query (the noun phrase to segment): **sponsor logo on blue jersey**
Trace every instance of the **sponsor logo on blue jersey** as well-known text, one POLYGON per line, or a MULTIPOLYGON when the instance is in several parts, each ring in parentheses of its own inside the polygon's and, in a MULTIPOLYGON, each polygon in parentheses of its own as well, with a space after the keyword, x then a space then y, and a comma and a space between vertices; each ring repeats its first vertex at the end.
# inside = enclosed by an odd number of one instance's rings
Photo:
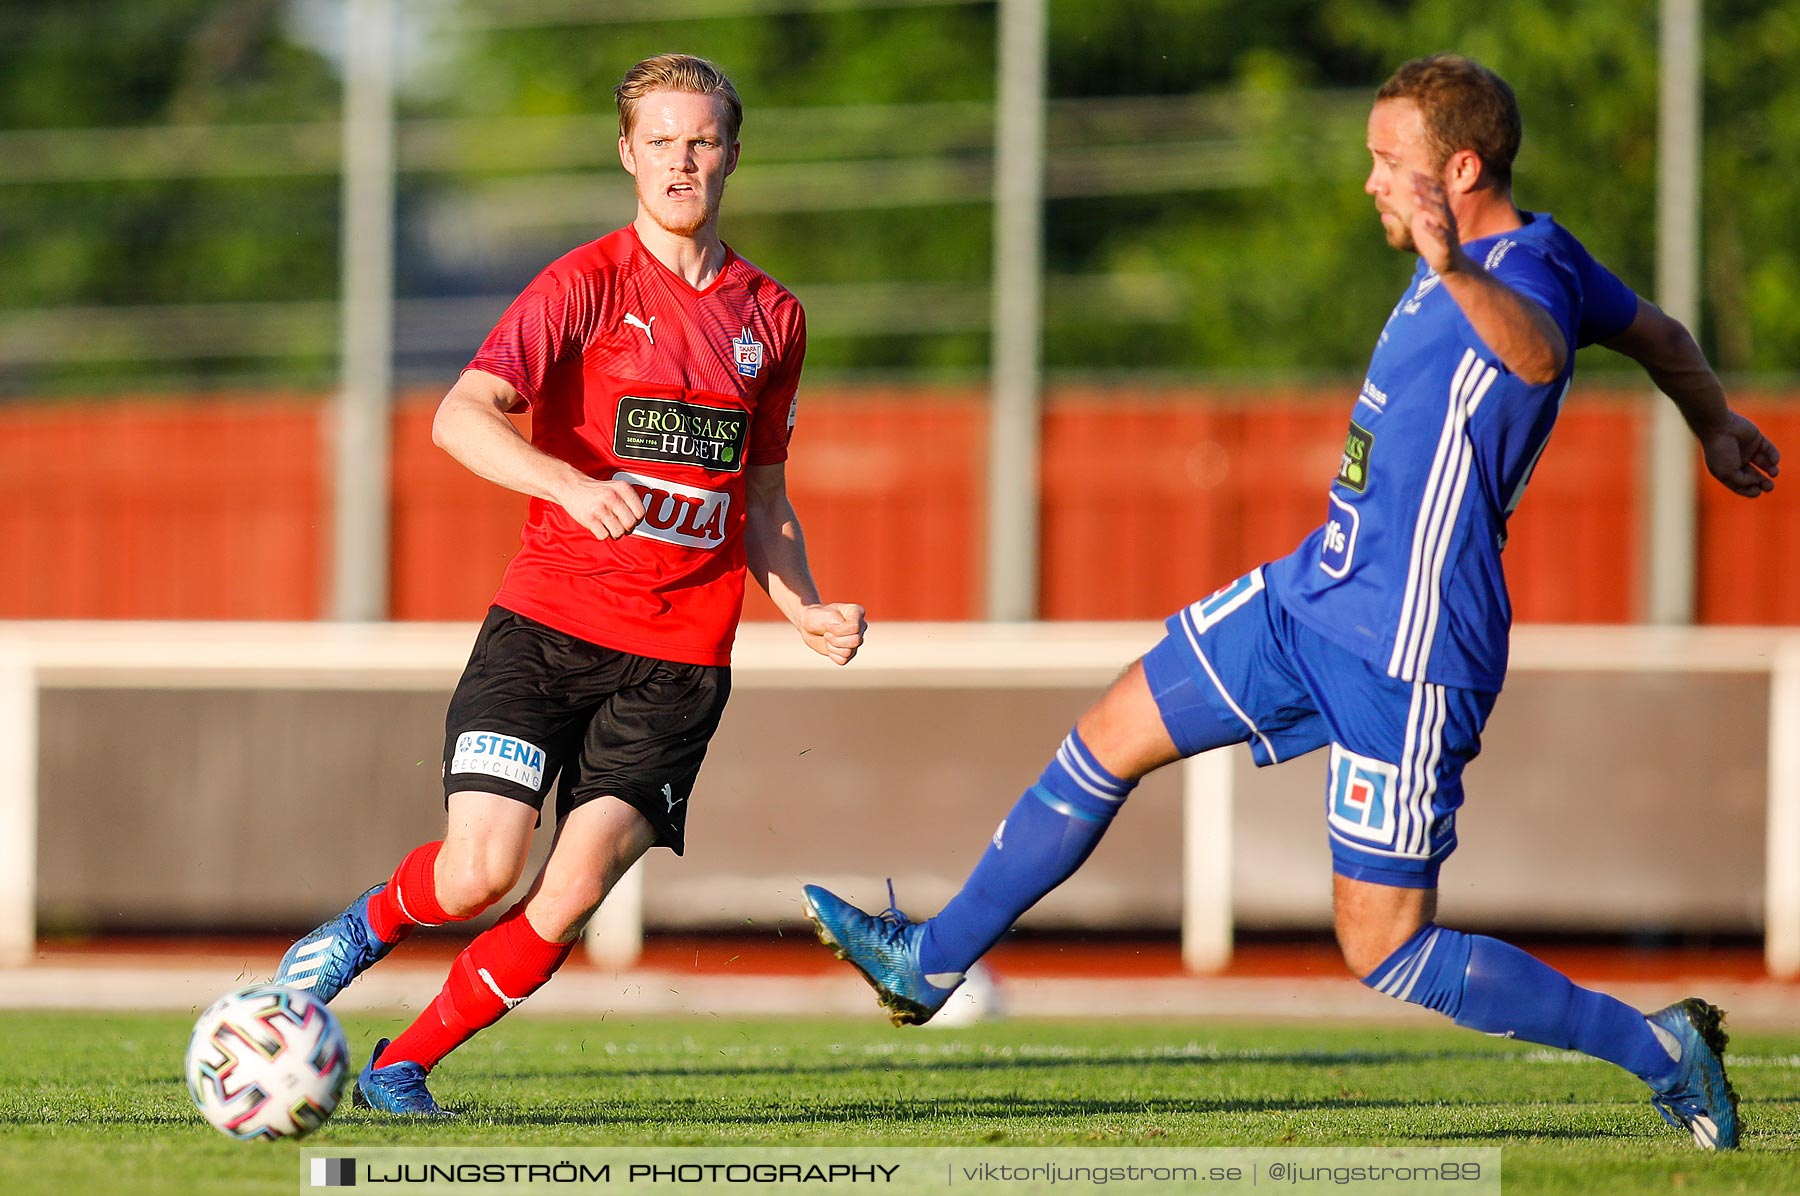
POLYGON ((518 738, 491 732, 470 731, 459 734, 450 766, 451 774, 468 773, 496 776, 535 790, 542 788, 547 757, 543 749, 518 738))
POLYGON ((1371 379, 1365 377, 1360 389, 1358 401, 1372 407, 1377 413, 1384 412, 1388 406, 1389 400, 1387 393, 1375 386, 1371 379))
POLYGON ((1353 421, 1349 426, 1337 481, 1356 493, 1361 494, 1366 492, 1374 435, 1353 421))
POLYGON ((1330 514, 1321 537, 1319 565, 1322 570, 1334 579, 1341 579, 1348 574, 1354 561, 1360 518, 1358 509, 1334 494, 1327 494, 1330 501, 1330 514))
POLYGON ((1397 767, 1392 764, 1358 755, 1333 742, 1331 749, 1329 778, 1328 821, 1338 832, 1357 840, 1387 846, 1393 845, 1397 825, 1394 809, 1397 786, 1397 767))

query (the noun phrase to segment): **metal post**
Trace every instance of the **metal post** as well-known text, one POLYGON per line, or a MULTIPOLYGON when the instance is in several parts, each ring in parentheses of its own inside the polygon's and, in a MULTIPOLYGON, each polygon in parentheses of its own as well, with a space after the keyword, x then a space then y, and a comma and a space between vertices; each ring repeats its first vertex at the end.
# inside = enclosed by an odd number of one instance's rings
POLYGON ((1202 973, 1222 971, 1230 962, 1234 947, 1233 878, 1232 873, 1234 788, 1244 749, 1229 746, 1188 758, 1183 764, 1183 870, 1182 959, 1188 971, 1202 973))
POLYGON ((1800 641, 1791 641, 1777 650, 1771 680, 1765 885, 1765 954, 1768 973, 1779 981, 1800 978, 1800 641))
POLYGON ((335 497, 331 615, 341 621, 379 620, 387 616, 389 553, 389 423, 392 387, 395 156, 394 145, 394 16, 392 0, 347 0, 342 144, 341 293, 341 390, 336 412, 335 497))
MULTIPOLYGON (((1701 43, 1700 0, 1662 0, 1660 55, 1657 258, 1657 302, 1669 314, 1697 331, 1699 311, 1701 43)), ((1695 616, 1696 531, 1696 474, 1694 441, 1674 406, 1659 394, 1652 420, 1647 480, 1649 495, 1646 541, 1646 615, 1653 624, 1691 624, 1695 616)))
POLYGON ((38 707, 35 667, 26 651, 0 650, 0 967, 22 966, 31 962, 35 952, 36 920, 38 707))
POLYGON ((588 960, 599 968, 615 971, 627 970, 636 964, 641 957, 643 945, 643 909, 644 865, 641 859, 627 871, 612 891, 604 895, 600 908, 590 920, 583 935, 588 960))
POLYGON ((1023 621, 1036 617, 1039 561, 1039 458, 1041 405, 1041 333, 1046 65, 1046 0, 1000 0, 998 11, 998 90, 995 163, 986 593, 985 612, 990 620, 1023 621))

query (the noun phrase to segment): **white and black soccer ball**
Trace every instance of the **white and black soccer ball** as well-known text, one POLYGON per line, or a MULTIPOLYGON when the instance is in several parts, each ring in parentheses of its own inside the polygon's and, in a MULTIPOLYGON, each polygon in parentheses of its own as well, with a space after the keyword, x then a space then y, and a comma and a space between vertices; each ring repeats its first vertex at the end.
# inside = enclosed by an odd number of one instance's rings
POLYGON ((203 1117, 217 1130, 238 1140, 297 1138, 317 1129, 337 1108, 349 1070, 348 1044, 341 1025, 321 1001, 304 991, 271 983, 243 988, 221 997, 198 1018, 186 1054, 185 1075, 190 1095, 203 1117))

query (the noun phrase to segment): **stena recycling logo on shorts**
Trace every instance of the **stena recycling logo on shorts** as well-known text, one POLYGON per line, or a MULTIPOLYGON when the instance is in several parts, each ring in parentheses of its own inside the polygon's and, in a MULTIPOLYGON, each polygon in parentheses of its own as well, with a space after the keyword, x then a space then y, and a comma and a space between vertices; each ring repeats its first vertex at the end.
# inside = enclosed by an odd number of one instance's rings
POLYGON ((542 788, 546 760, 544 750, 518 738, 491 732, 469 731, 458 735, 450 769, 451 773, 476 773, 494 776, 512 781, 534 790, 542 788))

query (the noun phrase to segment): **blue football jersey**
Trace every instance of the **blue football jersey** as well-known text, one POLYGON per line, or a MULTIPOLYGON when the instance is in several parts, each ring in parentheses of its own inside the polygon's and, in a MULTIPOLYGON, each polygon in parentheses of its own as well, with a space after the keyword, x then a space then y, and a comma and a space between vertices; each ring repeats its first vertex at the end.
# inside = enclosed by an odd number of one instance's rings
POLYGON ((1338 475, 1329 489, 1326 522, 1291 554, 1267 567, 1268 586, 1293 616, 1399 679, 1497 692, 1504 680, 1511 613, 1501 562, 1507 524, 1546 445, 1574 371, 1574 349, 1623 332, 1635 316, 1638 298, 1546 214, 1523 213, 1523 227, 1463 245, 1466 252, 1503 282, 1543 306, 1562 330, 1571 351, 1561 375, 1551 383, 1533 386, 1512 375, 1483 342, 1423 259, 1381 333, 1354 407, 1338 475))

